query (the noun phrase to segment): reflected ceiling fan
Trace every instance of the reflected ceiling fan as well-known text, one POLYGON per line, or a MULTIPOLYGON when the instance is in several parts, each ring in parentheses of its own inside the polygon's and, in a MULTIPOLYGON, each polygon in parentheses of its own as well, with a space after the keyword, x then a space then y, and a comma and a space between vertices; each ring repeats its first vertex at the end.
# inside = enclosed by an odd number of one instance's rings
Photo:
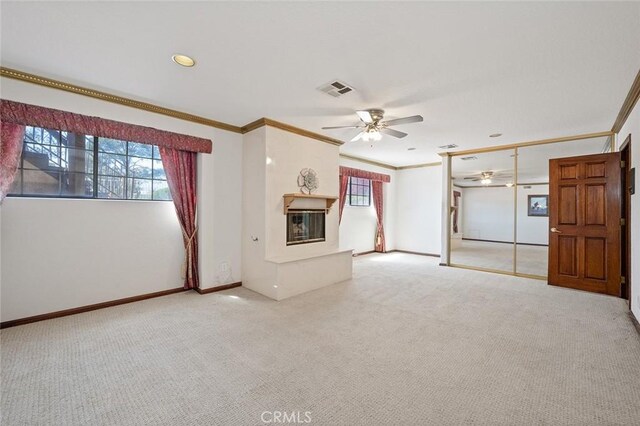
POLYGON ((493 179, 505 179, 512 178, 512 175, 502 174, 501 172, 487 171, 485 171, 476 176, 463 177, 464 180, 469 180, 473 182, 480 181, 482 184, 487 185, 492 183, 493 179))
POLYGON ((360 133, 350 141, 356 141, 361 139, 365 141, 378 141, 382 138, 382 134, 384 134, 398 138, 402 138, 408 135, 406 133, 392 129, 388 127, 404 124, 414 123, 423 121, 423 117, 419 115, 383 121, 384 114, 384 110, 380 109, 357 110, 356 113, 361 120, 361 124, 350 126, 338 126, 322 127, 322 129, 336 129, 351 128, 362 129, 360 133))

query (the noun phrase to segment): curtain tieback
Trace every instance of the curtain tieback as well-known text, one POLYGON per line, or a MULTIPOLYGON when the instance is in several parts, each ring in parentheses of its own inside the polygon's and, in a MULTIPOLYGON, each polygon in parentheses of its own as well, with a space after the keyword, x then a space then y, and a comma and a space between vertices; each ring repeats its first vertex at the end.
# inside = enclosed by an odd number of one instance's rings
MULTIPOLYGON (((197 227, 195 227, 193 233, 187 239, 186 247, 187 249, 190 247, 197 232, 197 227)), ((186 231, 185 233, 183 229, 183 234, 186 238, 187 236, 186 231)))
POLYGON ((186 238, 185 251, 186 252, 185 261, 183 262, 181 274, 182 277, 193 277, 193 271, 191 267, 188 266, 192 264, 193 259, 192 244, 197 232, 197 227, 195 227, 190 237, 186 232, 183 227, 182 229, 183 237, 186 238))

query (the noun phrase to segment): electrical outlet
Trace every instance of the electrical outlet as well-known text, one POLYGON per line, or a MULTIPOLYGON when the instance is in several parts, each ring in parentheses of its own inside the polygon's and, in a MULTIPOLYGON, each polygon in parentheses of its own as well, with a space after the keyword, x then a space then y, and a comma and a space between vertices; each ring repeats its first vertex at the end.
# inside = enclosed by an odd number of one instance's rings
POLYGON ((232 282, 232 273, 230 263, 227 261, 223 261, 219 263, 218 269, 217 280, 218 284, 224 284, 232 282))

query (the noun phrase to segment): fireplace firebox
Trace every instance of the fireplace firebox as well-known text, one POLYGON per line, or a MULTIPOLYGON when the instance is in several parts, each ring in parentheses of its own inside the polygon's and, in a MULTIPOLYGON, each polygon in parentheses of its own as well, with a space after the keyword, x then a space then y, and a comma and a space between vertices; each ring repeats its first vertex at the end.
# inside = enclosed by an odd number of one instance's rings
POLYGON ((304 210, 289 209, 287 213, 287 245, 301 244, 325 241, 325 218, 326 212, 324 209, 312 210, 308 209, 304 210))

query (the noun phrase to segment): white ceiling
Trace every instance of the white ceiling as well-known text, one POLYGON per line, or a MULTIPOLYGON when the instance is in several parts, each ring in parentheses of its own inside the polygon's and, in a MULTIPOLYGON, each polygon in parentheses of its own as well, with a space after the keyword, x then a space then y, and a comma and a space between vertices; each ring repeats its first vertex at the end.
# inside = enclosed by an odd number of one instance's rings
POLYGON ((1 2, 1 65, 122 95, 241 126, 263 116, 348 141, 357 131, 321 130, 322 126, 356 124, 355 109, 382 107, 390 118, 422 114, 425 122, 395 127, 410 134, 401 140, 385 136, 380 143, 346 143, 340 151, 396 165, 438 161, 438 146, 455 142, 461 149, 609 130, 640 66, 640 3, 553 2, 529 3, 505 2, 444 3, 354 2, 298 3, 196 2, 84 2, 42 3, 1 2), (315 89, 336 78, 353 85, 358 92, 335 99, 315 89), (191 69, 180 68, 169 60, 176 51, 194 56, 198 65, 191 69), (501 132, 505 136, 490 140, 489 133, 501 132))

